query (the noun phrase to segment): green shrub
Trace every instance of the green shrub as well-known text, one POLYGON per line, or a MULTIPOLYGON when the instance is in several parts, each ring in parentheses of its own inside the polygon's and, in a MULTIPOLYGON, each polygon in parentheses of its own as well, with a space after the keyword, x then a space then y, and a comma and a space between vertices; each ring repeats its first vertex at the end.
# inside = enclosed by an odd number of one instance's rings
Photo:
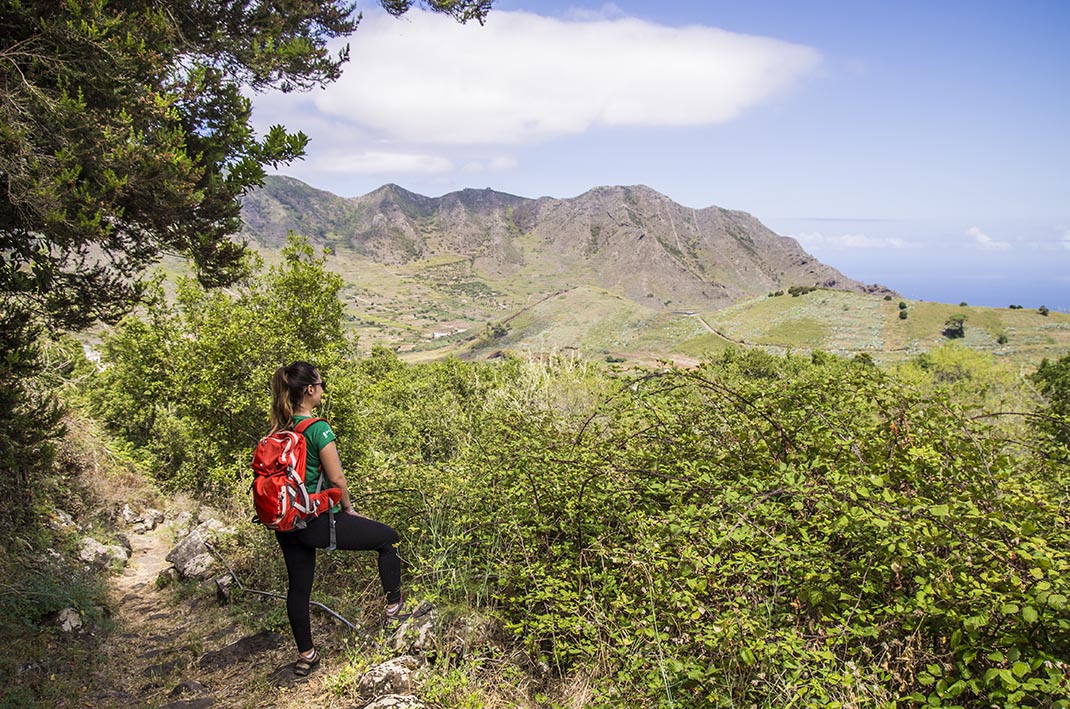
POLYGON ((247 460, 252 445, 266 432, 270 394, 268 383, 276 367, 301 358, 315 363, 329 380, 353 345, 342 330, 341 278, 324 270, 325 256, 318 256, 306 240, 292 236, 283 253, 284 261, 232 291, 207 291, 190 279, 179 282, 175 303, 168 303, 159 284, 143 315, 128 317, 105 339, 103 356, 107 366, 87 388, 96 414, 113 430, 123 435, 153 467, 158 478, 176 487, 225 493, 247 460))
MULTIPOLYGON (((399 487, 421 491, 405 516, 410 553, 422 570, 420 581, 440 595, 494 603, 514 635, 559 672, 594 672, 600 705, 705 706, 907 702, 1027 705, 1064 698, 1062 658, 1070 651, 1066 598, 1070 593, 1070 539, 1064 525, 1052 526, 1067 498, 1059 466, 1009 453, 1005 435, 961 413, 947 397, 927 387, 916 392, 863 360, 849 362, 825 355, 807 359, 732 352, 693 371, 672 371, 613 381, 589 373, 566 384, 551 377, 519 385, 531 372, 513 362, 486 391, 470 444, 456 448, 452 457, 393 471, 399 487), (615 381, 615 391, 598 400, 590 394, 615 381)), ((384 497, 382 514, 401 514, 384 497)))

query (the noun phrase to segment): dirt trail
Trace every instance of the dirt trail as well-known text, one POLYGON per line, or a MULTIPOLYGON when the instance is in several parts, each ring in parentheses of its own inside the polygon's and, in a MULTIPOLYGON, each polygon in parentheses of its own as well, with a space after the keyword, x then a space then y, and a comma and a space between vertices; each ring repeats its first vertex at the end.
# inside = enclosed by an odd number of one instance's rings
POLYGON ((291 669, 291 640, 282 634, 270 632, 253 633, 235 623, 218 604, 204 593, 184 598, 173 588, 157 588, 157 577, 171 565, 165 558, 174 544, 171 530, 165 525, 151 531, 127 534, 132 553, 123 573, 114 577, 111 588, 114 630, 101 646, 99 669, 87 682, 86 692, 71 706, 122 707, 280 707, 329 706, 322 698, 321 678, 312 677, 297 691, 291 669))

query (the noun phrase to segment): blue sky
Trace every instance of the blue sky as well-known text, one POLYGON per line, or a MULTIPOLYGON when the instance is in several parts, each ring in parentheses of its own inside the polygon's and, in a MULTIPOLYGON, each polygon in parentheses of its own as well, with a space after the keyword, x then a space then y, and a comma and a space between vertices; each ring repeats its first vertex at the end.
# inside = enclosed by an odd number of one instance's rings
POLYGON ((498 0, 484 27, 456 25, 446 18, 415 11, 400 20, 384 17, 372 2, 361 3, 365 18, 350 40, 351 59, 340 82, 306 94, 256 96, 253 122, 261 129, 279 122, 312 138, 307 158, 279 171, 343 196, 361 195, 390 181, 430 197, 466 187, 487 187, 527 197, 572 197, 598 185, 645 184, 689 207, 717 206, 751 212, 776 232, 797 238, 810 253, 859 280, 883 283, 910 298, 1000 306, 1015 304, 1070 310, 1070 2, 752 2, 690 1, 590 3, 525 0, 498 0))

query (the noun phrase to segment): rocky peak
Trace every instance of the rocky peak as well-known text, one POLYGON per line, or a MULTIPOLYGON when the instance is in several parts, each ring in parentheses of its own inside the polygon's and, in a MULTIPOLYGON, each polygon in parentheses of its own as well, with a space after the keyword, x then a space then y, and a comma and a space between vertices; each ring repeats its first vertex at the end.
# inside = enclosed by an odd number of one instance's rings
POLYGON ((698 209, 683 206, 646 185, 598 186, 572 198, 525 198, 489 189, 463 189, 432 199, 389 184, 360 197, 345 200, 314 189, 291 178, 269 178, 265 188, 246 197, 246 235, 265 244, 278 245, 290 228, 337 250, 348 248, 385 265, 406 263, 438 255, 462 256, 472 265, 474 277, 493 280, 510 277, 522 268, 535 280, 545 281, 548 292, 557 288, 562 277, 571 285, 584 284, 620 293, 643 304, 710 309, 793 285, 829 287, 865 293, 873 290, 811 257, 795 240, 775 234, 750 214, 714 206, 698 209), (528 249, 519 248, 516 240, 523 236, 528 249))

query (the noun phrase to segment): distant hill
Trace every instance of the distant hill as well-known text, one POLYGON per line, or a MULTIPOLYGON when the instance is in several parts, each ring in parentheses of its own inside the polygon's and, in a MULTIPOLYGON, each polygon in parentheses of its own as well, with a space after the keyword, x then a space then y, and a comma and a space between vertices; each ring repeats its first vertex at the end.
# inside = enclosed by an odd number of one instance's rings
POLYGON ((535 291, 547 293, 581 285, 614 292, 654 310, 718 308, 768 292, 799 285, 860 292, 889 292, 880 286, 865 286, 813 258, 794 239, 776 235, 748 213, 712 207, 697 209, 685 208, 646 186, 598 187, 572 199, 526 198, 489 190, 463 190, 432 199, 389 184, 359 198, 342 198, 287 177, 269 177, 263 188, 247 196, 244 203, 245 237, 268 247, 280 247, 291 229, 339 253, 351 252, 382 265, 396 267, 453 258, 467 262, 467 275, 505 293, 513 279, 530 282, 535 291))
POLYGON ((645 187, 598 187, 572 199, 530 199, 488 190, 465 190, 430 199, 390 184, 359 198, 343 199, 290 178, 274 177, 244 201, 245 233, 272 260, 291 229, 334 251, 328 265, 348 283, 343 293, 350 325, 365 349, 388 345, 411 360, 448 355, 482 358, 504 351, 574 350, 587 357, 647 363, 670 359, 685 365, 734 344, 781 352, 819 349, 840 354, 865 353, 882 362, 910 357, 949 341, 943 334, 945 320, 956 313, 968 316, 962 345, 1028 364, 1065 354, 1070 345, 1070 314, 905 301, 880 286, 866 286, 815 260, 792 239, 776 235, 748 214, 718 208, 688 209, 645 187))

